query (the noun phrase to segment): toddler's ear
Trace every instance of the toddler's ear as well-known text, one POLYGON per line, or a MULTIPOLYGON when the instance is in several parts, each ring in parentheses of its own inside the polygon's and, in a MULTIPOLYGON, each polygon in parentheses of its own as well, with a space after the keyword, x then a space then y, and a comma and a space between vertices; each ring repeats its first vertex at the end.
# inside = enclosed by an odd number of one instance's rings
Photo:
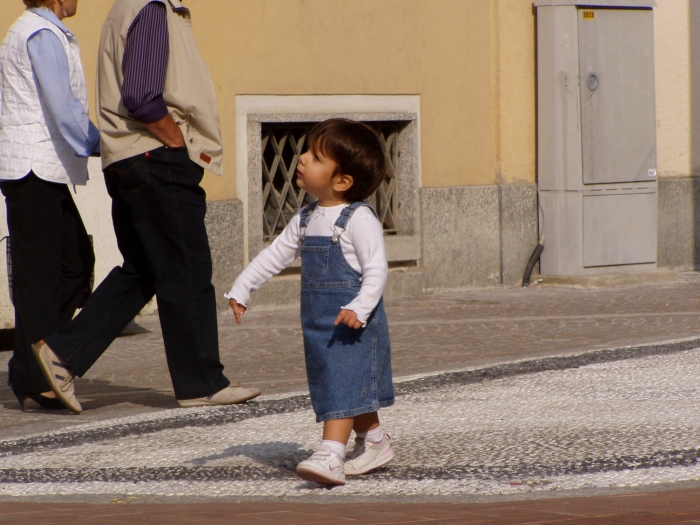
POLYGON ((348 190, 352 187, 354 183, 354 179, 351 175, 339 174, 334 177, 333 184, 333 189, 338 192, 344 192, 348 190))

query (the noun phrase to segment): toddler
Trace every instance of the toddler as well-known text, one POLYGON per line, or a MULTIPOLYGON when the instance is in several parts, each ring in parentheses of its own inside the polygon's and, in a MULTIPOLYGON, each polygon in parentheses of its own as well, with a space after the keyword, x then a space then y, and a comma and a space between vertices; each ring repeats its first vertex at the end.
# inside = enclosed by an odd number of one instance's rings
POLYGON ((331 119, 315 125, 307 136, 308 150, 299 157, 296 174, 299 187, 319 199, 299 211, 276 240, 256 257, 240 275, 227 295, 237 323, 247 308, 250 292, 284 269, 301 254, 301 314, 308 385, 317 422, 323 422, 323 438, 310 458, 299 463, 295 472, 303 479, 330 485, 344 485, 346 476, 363 474, 388 463, 394 456, 389 437, 380 426, 377 409, 394 404, 388 327, 382 296, 388 273, 382 227, 373 209, 364 201, 379 187, 385 176, 386 162, 384 150, 375 132, 364 124, 344 119, 331 119), (356 435, 354 449, 346 455, 346 446, 352 429, 356 435))

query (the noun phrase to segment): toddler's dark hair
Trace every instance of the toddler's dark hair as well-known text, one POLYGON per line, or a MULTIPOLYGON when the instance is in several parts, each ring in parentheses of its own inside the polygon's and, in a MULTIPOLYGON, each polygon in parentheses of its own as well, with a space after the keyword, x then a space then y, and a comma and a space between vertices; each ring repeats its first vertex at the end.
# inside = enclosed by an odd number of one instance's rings
POLYGON ((347 119, 333 118, 316 124, 308 134, 307 143, 310 149, 317 151, 330 158, 339 164, 339 172, 353 177, 353 186, 345 192, 344 197, 347 202, 353 202, 365 200, 375 192, 385 178, 387 168, 385 151, 375 131, 365 124, 347 119))

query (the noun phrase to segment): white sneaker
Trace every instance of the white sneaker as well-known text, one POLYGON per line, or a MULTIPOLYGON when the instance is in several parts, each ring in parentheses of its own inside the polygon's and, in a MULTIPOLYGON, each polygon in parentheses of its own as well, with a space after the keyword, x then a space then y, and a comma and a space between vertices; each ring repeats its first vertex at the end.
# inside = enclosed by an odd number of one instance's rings
POLYGON ((323 445, 319 445, 309 459, 300 462, 296 469, 296 474, 302 479, 328 485, 345 485, 344 461, 343 458, 323 445))
POLYGON ((374 443, 361 438, 356 437, 354 447, 352 451, 348 453, 344 468, 345 475, 350 476, 363 474, 389 463, 394 458, 394 454, 390 445, 391 437, 385 433, 382 441, 378 443, 374 443))
POLYGON ((31 346, 38 363, 49 385, 60 401, 68 408, 78 415, 82 412, 82 407, 75 395, 74 388, 74 381, 75 375, 56 355, 45 343, 39 342, 31 346))
POLYGON ((256 388, 243 388, 238 384, 233 384, 212 395, 207 397, 183 400, 177 399, 179 406, 184 408, 189 407, 238 404, 254 398, 260 395, 261 391, 256 388))

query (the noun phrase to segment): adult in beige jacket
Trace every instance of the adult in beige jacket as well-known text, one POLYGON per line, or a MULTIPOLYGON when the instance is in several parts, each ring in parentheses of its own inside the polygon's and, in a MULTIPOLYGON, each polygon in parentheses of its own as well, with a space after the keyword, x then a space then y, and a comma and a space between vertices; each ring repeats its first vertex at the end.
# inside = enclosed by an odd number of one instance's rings
POLYGON ((190 11, 177 0, 116 0, 103 26, 99 53, 98 110, 103 168, 112 206, 114 228, 124 263, 113 269, 95 291, 78 316, 69 325, 34 345, 34 352, 56 395, 75 412, 83 410, 74 394, 73 378, 84 374, 147 302, 156 295, 168 365, 179 406, 240 403, 261 394, 259 390, 230 385, 220 364, 214 287, 211 282, 212 262, 204 220, 206 210, 205 193, 200 184, 205 169, 222 175, 222 150, 216 96, 209 72, 199 53, 191 31, 190 11))

